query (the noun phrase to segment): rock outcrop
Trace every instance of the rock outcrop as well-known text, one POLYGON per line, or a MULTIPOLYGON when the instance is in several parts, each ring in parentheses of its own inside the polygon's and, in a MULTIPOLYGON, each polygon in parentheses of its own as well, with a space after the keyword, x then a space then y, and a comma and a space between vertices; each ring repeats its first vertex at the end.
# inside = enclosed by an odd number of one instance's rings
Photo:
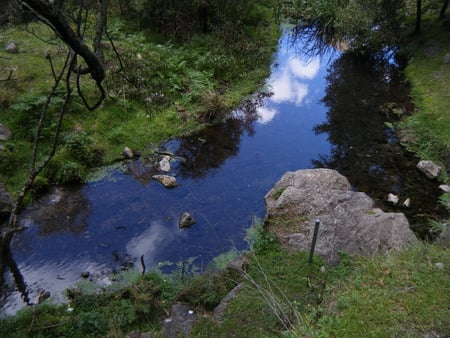
POLYGON ((383 253, 391 249, 399 249, 417 241, 414 233, 410 230, 408 221, 402 213, 386 213, 375 207, 374 201, 364 193, 353 191, 347 179, 336 171, 327 169, 312 169, 285 173, 279 182, 269 191, 265 197, 267 212, 265 221, 270 230, 275 232, 283 246, 293 250, 299 250, 310 251, 315 220, 321 221, 315 253, 323 257, 327 263, 333 265, 339 262, 339 252, 345 252, 351 255, 372 255, 378 253, 383 253))

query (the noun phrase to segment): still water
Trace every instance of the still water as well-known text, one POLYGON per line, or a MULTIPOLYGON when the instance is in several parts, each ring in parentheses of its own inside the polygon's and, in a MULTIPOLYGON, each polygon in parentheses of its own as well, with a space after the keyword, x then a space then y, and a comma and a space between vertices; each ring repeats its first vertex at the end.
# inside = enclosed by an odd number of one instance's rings
MULTIPOLYGON (((409 189, 418 190, 409 183, 419 180, 414 169, 404 169, 403 165, 412 161, 398 145, 394 135, 384 122, 390 119, 390 111, 379 108, 387 102, 399 109, 407 109, 407 92, 393 63, 375 64, 368 60, 357 60, 329 49, 319 55, 304 54, 298 40, 294 46, 291 35, 285 34, 281 40, 267 85, 270 96, 259 98, 260 105, 249 104, 251 109, 236 110, 228 121, 186 138, 170 140, 161 146, 160 151, 175 154, 170 174, 176 176, 179 186, 169 190, 150 178, 158 171, 144 158, 112 168, 105 178, 75 187, 64 187, 58 192, 45 197, 36 205, 25 212, 21 220, 29 229, 16 235, 12 244, 14 259, 26 284, 30 300, 34 300, 40 290, 49 290, 55 300, 61 300, 61 292, 77 282, 83 272, 88 272, 92 278, 108 283, 107 274, 133 264, 140 270, 139 258, 143 255, 147 269, 158 266, 160 262, 179 262, 189 260, 203 270, 211 259, 234 248, 241 250, 247 248, 245 236, 254 219, 265 217, 264 196, 286 171, 318 167, 336 168, 348 177, 354 186, 382 202, 386 193, 393 192, 404 198, 409 197, 409 189), (197 221, 190 229, 178 229, 179 216, 187 210, 197 221)), ((3 315, 11 314, 23 307, 24 303, 12 276, 7 274, 5 288, 1 290, 0 308, 3 315)), ((410 216, 423 212, 415 201, 410 216)), ((430 192, 426 191, 424 199, 430 200, 430 192)))

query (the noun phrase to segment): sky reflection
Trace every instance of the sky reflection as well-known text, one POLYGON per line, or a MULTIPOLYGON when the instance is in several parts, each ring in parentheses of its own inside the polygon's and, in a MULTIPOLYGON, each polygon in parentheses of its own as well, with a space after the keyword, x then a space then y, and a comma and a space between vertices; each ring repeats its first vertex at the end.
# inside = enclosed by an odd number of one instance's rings
POLYGON ((271 75, 267 81, 267 85, 273 94, 267 101, 265 106, 258 108, 258 113, 259 117, 258 122, 264 124, 269 123, 279 113, 279 109, 274 105, 288 103, 300 106, 307 102, 310 91, 311 82, 318 76, 321 65, 321 60, 320 56, 310 57, 303 55, 299 55, 297 51, 287 46, 288 40, 286 36, 281 43, 283 45, 277 57, 278 63, 273 67, 271 75))

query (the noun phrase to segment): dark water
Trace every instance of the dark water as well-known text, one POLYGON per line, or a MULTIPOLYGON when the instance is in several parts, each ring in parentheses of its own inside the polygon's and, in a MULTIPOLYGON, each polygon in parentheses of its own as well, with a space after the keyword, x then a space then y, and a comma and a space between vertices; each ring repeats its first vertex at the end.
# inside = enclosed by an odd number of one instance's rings
MULTIPOLYGON (((245 113, 238 109, 228 121, 186 138, 168 141, 159 150, 176 155, 170 174, 175 175, 180 185, 174 189, 168 190, 150 178, 156 171, 151 161, 143 158, 111 169, 106 178, 77 187, 67 187, 43 200, 24 214, 21 221, 28 226, 27 230, 16 235, 12 244, 12 252, 32 301, 40 290, 49 290, 56 301, 61 298, 61 292, 79 280, 81 273, 87 271, 101 282, 108 284, 107 274, 124 266, 140 266, 138 259, 143 255, 148 269, 162 262, 178 262, 195 257, 193 264, 202 269, 216 256, 235 248, 239 250, 248 248, 244 238, 255 217, 264 218, 264 196, 285 171, 319 167, 335 168, 347 176, 356 189, 365 191, 386 208, 390 207, 383 202, 389 192, 397 193, 401 199, 411 198, 411 208, 405 210, 412 221, 422 222, 419 215, 435 213, 437 188, 428 184, 415 170, 415 160, 404 153, 392 131, 384 123, 392 118, 392 109, 383 109, 383 104, 392 102, 391 108, 408 110, 407 89, 403 84, 397 69, 392 63, 377 63, 340 54, 329 50, 320 56, 307 56, 291 45, 289 36, 285 35, 281 41, 267 86, 273 94, 269 97, 260 99, 262 106, 256 108, 249 103, 245 113), (179 230, 178 217, 187 210, 198 221, 191 228, 179 230)), ((12 276, 7 274, 0 301, 2 314, 12 314, 24 305, 12 276)))

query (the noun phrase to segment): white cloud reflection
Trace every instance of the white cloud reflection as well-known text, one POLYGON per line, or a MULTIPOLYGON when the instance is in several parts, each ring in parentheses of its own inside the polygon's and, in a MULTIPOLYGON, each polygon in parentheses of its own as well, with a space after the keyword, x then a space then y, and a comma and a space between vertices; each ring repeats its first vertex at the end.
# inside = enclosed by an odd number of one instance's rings
POLYGON ((155 260, 156 253, 161 252, 162 248, 166 247, 178 236, 183 236, 183 231, 178 230, 177 224, 169 224, 156 221, 151 223, 150 227, 142 233, 130 240, 126 246, 126 251, 133 257, 139 257, 144 255, 146 265, 150 266, 154 266, 158 264, 155 260))
POLYGON ((320 68, 321 61, 319 57, 311 58, 303 58, 295 56, 293 52, 289 51, 279 56, 278 60, 279 66, 277 71, 273 71, 271 76, 267 82, 273 94, 266 102, 266 106, 258 108, 258 113, 260 117, 258 121, 263 124, 271 121, 278 112, 278 110, 269 104, 272 103, 278 104, 285 103, 291 103, 297 106, 303 105, 309 93, 309 88, 308 81, 316 77, 320 68))

